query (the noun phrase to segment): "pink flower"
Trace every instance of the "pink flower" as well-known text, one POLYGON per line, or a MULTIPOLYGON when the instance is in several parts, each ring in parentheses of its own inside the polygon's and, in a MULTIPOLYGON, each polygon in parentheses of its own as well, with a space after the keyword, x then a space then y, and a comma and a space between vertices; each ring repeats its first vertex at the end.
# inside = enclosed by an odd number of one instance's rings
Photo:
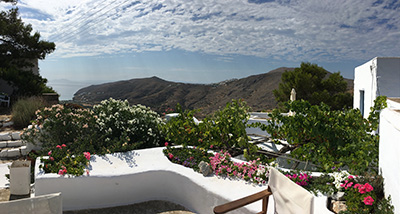
POLYGON ((368 183, 367 182, 364 186, 364 187, 366 191, 366 192, 370 192, 373 191, 373 187, 368 183))
POLYGON ((212 145, 210 145, 210 149, 213 149, 214 146, 212 145))
POLYGON ((66 145, 64 144, 60 145, 63 147, 66 147, 66 145))
POLYGON ((84 155, 87 160, 91 160, 90 159, 91 156, 89 152, 84 152, 84 155))
POLYGON ((48 158, 52 161, 54 161, 54 158, 52 157, 48 158))
POLYGON ((165 142, 165 147, 168 147, 169 143, 168 145, 168 142, 165 142))
POLYGON ((59 145, 58 145, 55 147, 61 149, 63 148, 59 145))
POLYGON ((58 173, 59 175, 63 175, 63 170, 61 168, 58 173))
POLYGON ((374 201, 374 199, 370 196, 368 196, 364 198, 364 201, 363 201, 365 205, 372 205, 374 201))
POLYGON ((350 176, 349 174, 348 179, 353 179, 354 178, 351 174, 350 176))
POLYGON ((359 193, 363 194, 366 193, 365 188, 364 186, 359 186, 358 190, 359 188, 359 193))
POLYGON ((52 153, 52 151, 49 151, 48 154, 50 157, 52 153))
POLYGON ((351 182, 347 184, 345 188, 346 189, 352 186, 353 184, 353 182, 351 182))
POLYGON ((173 154, 169 153, 168 155, 169 159, 173 159, 174 155, 173 157, 173 154))

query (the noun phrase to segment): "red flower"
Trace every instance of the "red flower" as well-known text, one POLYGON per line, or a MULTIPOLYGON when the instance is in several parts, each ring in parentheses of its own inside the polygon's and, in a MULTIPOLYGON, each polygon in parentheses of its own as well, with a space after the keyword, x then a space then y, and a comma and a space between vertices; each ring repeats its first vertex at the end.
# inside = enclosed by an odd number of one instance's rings
POLYGON ((66 147, 66 145, 64 144, 60 145, 63 147, 66 147))
POLYGON ((368 183, 367 182, 364 186, 364 187, 366 191, 366 192, 370 192, 373 191, 373 187, 368 183))
POLYGON ((168 142, 165 142, 165 147, 168 147, 169 143, 168 145, 168 142))
POLYGON ((364 198, 364 201, 363 201, 365 205, 372 205, 374 201, 374 199, 370 196, 368 196, 364 198))
POLYGON ((59 145, 58 145, 55 147, 61 149, 63 148, 59 145))
POLYGON ((52 157, 48 158, 52 161, 54 161, 54 158, 52 157))
POLYGON ((169 153, 168 155, 169 159, 173 159, 174 155, 173 157, 173 154, 169 153))
POLYGON ((89 152, 84 152, 84 155, 87 160, 91 160, 90 159, 91 156, 89 152))

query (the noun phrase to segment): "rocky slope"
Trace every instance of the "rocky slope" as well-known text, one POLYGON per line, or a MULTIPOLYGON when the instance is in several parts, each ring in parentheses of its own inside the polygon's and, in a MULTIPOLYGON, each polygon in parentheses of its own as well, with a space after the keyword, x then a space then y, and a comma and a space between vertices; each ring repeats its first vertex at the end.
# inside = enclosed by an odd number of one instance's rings
MULTIPOLYGON (((176 104, 180 103, 184 109, 201 109, 201 115, 209 114, 224 106, 233 99, 242 99, 246 101, 253 111, 269 110, 276 107, 276 102, 272 91, 278 88, 281 78, 282 73, 287 70, 293 70, 294 68, 281 67, 267 73, 255 75, 240 79, 235 79, 213 84, 189 84, 166 81, 156 77, 128 80, 89 86, 90 87, 83 88, 76 92, 73 99, 78 102, 85 103, 98 103, 102 100, 110 98, 127 100, 132 104, 142 104, 148 106, 161 113, 168 108, 175 108, 176 104)), ((348 80, 349 88, 353 88, 353 84, 352 80, 348 80)))

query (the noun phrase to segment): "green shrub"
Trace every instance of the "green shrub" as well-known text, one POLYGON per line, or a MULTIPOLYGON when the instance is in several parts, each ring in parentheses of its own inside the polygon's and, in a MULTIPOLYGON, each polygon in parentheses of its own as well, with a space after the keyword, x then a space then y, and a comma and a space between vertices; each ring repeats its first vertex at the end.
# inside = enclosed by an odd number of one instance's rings
POLYGON ((47 107, 36 112, 36 120, 32 122, 33 126, 24 130, 23 139, 29 142, 36 143, 41 142, 43 143, 42 148, 44 151, 48 151, 57 146, 64 144, 68 146, 68 148, 72 154, 76 154, 88 151, 92 153, 104 153, 104 151, 107 146, 103 144, 102 137, 98 134, 96 122, 92 110, 63 107, 65 105, 54 105, 51 107, 47 107))
POLYGON ((95 154, 101 154, 127 151, 139 148, 145 148, 157 146, 164 140, 160 128, 162 121, 158 114, 143 106, 139 105, 130 107, 127 101, 118 101, 111 99, 102 102, 100 105, 96 105, 93 110, 77 108, 75 105, 55 105, 37 112, 37 117, 31 128, 26 129, 22 137, 25 140, 32 143, 43 142, 42 147, 44 151, 48 151, 58 145, 65 144, 72 154, 80 154, 83 152, 89 152, 95 154))
POLYGON ((185 146, 189 145, 194 146, 199 146, 203 148, 212 148, 217 150, 222 149, 227 151, 234 156, 244 151, 246 159, 255 159, 255 153, 257 149, 253 144, 248 143, 249 139, 246 132, 247 122, 249 118, 248 107, 244 101, 234 100, 231 102, 226 104, 225 108, 216 112, 212 115, 206 117, 201 123, 197 124, 194 122, 193 117, 195 110, 189 111, 182 111, 181 107, 178 105, 176 109, 178 111, 179 115, 167 122, 164 128, 167 140, 177 145, 181 145, 185 146))
POLYGON ((44 102, 41 98, 37 97, 30 97, 28 98, 23 98, 14 103, 12 109, 12 120, 14 123, 14 128, 19 129, 21 129, 28 126, 35 117, 35 112, 39 109, 43 107, 44 107, 45 103, 44 102))
POLYGON ((63 145, 58 145, 51 150, 47 154, 49 158, 41 158, 41 163, 39 167, 43 169, 45 173, 56 173, 60 175, 65 175, 65 174, 78 176, 83 175, 85 171, 89 175, 88 169, 84 169, 89 165, 90 157, 91 156, 89 152, 85 152, 80 154, 71 155, 69 150, 65 144, 61 144, 63 145))
POLYGON ((164 139, 162 134, 161 127, 163 123, 162 120, 158 114, 149 108, 142 105, 136 105, 130 106, 128 101, 115 100, 111 98, 108 100, 103 100, 100 105, 95 105, 93 109, 96 119, 96 123, 102 136, 106 142, 113 142, 110 144, 120 144, 127 143, 128 145, 133 144, 140 148, 146 148, 160 146, 164 139))
POLYGON ((306 101, 295 101, 286 103, 287 108, 296 114, 292 116, 286 116, 281 114, 278 110, 274 110, 270 115, 271 119, 268 125, 258 123, 262 130, 266 130, 275 139, 279 139, 286 140, 290 145, 285 147, 289 151, 291 156, 302 161, 310 161, 319 165, 321 171, 330 172, 336 168, 349 168, 350 173, 362 174, 368 171, 377 170, 378 158, 378 150, 379 136, 370 133, 376 129, 379 118, 375 111, 384 107, 384 102, 380 98, 375 101, 375 107, 371 113, 371 120, 364 119, 358 109, 332 110, 326 104, 312 105, 306 101))

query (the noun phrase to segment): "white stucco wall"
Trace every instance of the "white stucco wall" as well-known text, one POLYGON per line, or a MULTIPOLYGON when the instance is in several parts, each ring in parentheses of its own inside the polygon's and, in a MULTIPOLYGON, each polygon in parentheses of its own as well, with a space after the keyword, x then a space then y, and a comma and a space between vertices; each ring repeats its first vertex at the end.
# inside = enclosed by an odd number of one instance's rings
POLYGON ((360 91, 363 90, 364 92, 364 117, 368 117, 370 110, 370 108, 373 104, 374 99, 375 101, 376 95, 376 58, 375 58, 355 68, 354 79, 354 91, 353 108, 357 108, 361 110, 360 107, 360 91))
POLYGON ((379 167, 381 171, 384 178, 384 184, 385 196, 387 197, 391 194, 392 204, 394 205, 396 214, 400 214, 400 149, 400 112, 387 108, 382 110, 380 114, 380 131, 379 154, 379 167))
POLYGON ((364 117, 369 117, 370 109, 373 105, 375 98, 380 95, 390 97, 400 97, 400 57, 377 57, 355 68, 354 75, 354 91, 353 108, 360 108, 360 90, 363 90, 365 92, 364 101, 364 117))
MULTIPOLYGON (((108 207, 138 203, 151 200, 166 200, 179 204, 196 213, 212 213, 213 208, 218 205, 241 198, 266 189, 266 185, 261 186, 249 184, 241 180, 235 180, 220 178, 216 176, 205 177, 189 168, 170 162, 162 153, 163 148, 153 148, 122 153, 117 153, 104 156, 92 156, 89 176, 71 177, 52 174, 45 174, 38 168, 41 160, 37 159, 35 169, 35 195, 42 195, 61 191, 63 200, 63 210, 75 210, 108 207)), ((319 196, 314 198, 314 211, 319 214, 332 213, 326 207, 327 196, 319 196)), ((234 212, 235 213, 256 213, 261 211, 262 202, 258 201, 234 212)), ((274 213, 274 199, 269 197, 268 214, 274 213)))

